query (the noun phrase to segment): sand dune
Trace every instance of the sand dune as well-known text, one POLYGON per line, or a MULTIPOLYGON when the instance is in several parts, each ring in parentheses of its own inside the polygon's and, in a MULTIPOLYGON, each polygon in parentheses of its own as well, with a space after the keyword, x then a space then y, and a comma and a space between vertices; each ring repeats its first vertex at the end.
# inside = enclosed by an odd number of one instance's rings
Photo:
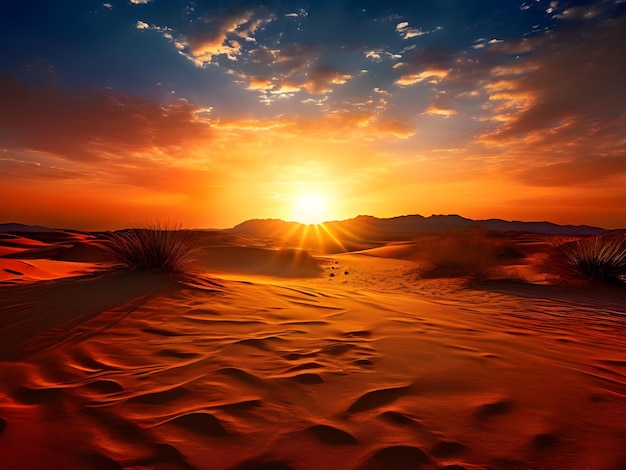
MULTIPOLYGON (((60 271, 57 279, 38 282, 23 280, 0 284, 0 418, 0 462, 8 468, 179 469, 503 469, 626 469, 626 297, 622 288, 556 286, 497 280, 473 284, 461 279, 420 279, 416 273, 412 243, 396 244, 358 254, 314 256, 307 252, 231 243, 221 237, 214 245, 205 235, 201 272, 183 279, 152 272, 104 272, 69 279, 60 271)), ((62 261, 30 260, 36 266, 62 261)), ((90 239, 76 237, 75 244, 91 243, 90 239)), ((0 258, 3 266, 20 260, 0 258)), ((45 242, 66 244, 68 239, 45 242)))
POLYGON ((202 251, 200 262, 203 269, 213 272, 242 273, 287 277, 307 277, 319 274, 320 268, 318 263, 309 252, 298 249, 273 249, 244 246, 219 246, 215 247, 205 247, 202 251))

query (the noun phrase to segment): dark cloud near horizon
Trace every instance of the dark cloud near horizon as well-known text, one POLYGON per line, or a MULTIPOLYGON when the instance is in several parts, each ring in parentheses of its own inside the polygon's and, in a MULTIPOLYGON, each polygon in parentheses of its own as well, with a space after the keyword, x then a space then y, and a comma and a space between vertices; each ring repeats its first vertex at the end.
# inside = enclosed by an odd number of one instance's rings
POLYGON ((554 32, 539 45, 534 55, 521 59, 517 67, 522 69, 519 73, 514 70, 507 74, 506 68, 500 78, 514 82, 511 92, 521 94, 533 94, 537 102, 519 114, 495 135, 505 137, 523 134, 547 127, 555 127, 571 118, 614 118, 623 114, 626 106, 626 60, 626 15, 612 20, 600 29, 554 32))
POLYGON ((626 174, 626 153, 620 155, 605 157, 600 156, 567 162, 550 164, 542 167, 526 170, 519 175, 519 179, 526 184, 533 186, 574 186, 583 184, 594 183, 607 184, 606 182, 617 178, 618 180, 626 174))
MULTIPOLYGON (((0 109, 0 145, 9 148, 19 148, 52 153, 71 161, 96 163, 103 160, 103 155, 125 154, 135 151, 144 151, 148 148, 177 148, 188 140, 202 136, 209 138, 211 131, 207 124, 198 120, 194 114, 199 109, 191 104, 162 105, 127 94, 110 92, 99 92, 91 90, 68 91, 58 87, 40 87, 26 86, 11 77, 0 75, 0 101, 3 105, 0 109)), ((175 157, 175 151, 169 154, 175 157)))
POLYGON ((623 59, 626 55, 626 15, 605 21, 601 28, 567 29, 552 32, 537 42, 532 53, 503 68, 485 84, 494 98, 494 117, 499 123, 481 137, 489 146, 496 146, 522 165, 532 167, 515 177, 527 184, 545 186, 564 186, 582 184, 593 181, 612 180, 617 176, 624 175, 624 158, 626 146, 623 136, 626 125, 626 64, 623 59))

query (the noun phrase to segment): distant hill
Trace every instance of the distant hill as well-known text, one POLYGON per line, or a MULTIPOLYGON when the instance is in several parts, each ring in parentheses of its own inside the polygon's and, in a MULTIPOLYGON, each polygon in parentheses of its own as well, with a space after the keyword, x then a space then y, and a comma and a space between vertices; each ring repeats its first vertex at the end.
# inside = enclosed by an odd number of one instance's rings
MULTIPOLYGON (((365 241, 390 241, 410 239, 414 232, 475 227, 498 231, 527 232, 548 235, 579 236, 591 236, 607 232, 602 228, 584 225, 560 225, 545 221, 537 222, 508 221, 500 219, 474 220, 457 215, 433 215, 426 217, 419 215, 408 215, 389 218, 381 218, 365 215, 361 215, 354 218, 341 221, 324 222, 324 228, 276 219, 252 219, 239 224, 226 231, 260 239, 269 238, 286 240, 297 239, 304 242, 307 237, 317 241, 327 238, 331 238, 331 243, 344 248, 352 241, 357 241, 361 244, 365 241)), ((17 223, 0 223, 0 233, 15 232, 54 232, 60 230, 47 227, 17 223)))
POLYGON ((533 222, 507 221, 499 219, 474 220, 455 215, 433 215, 426 217, 419 215, 409 215, 390 218, 377 218, 372 216, 362 215, 352 219, 324 223, 323 227, 309 226, 293 222, 286 222, 279 219, 255 219, 246 221, 230 229, 236 233, 261 239, 265 238, 280 239, 287 243, 316 248, 327 252, 348 250, 352 248, 367 246, 370 241, 374 245, 383 242, 406 240, 413 238, 417 232, 476 227, 497 231, 526 232, 548 235, 579 236, 597 235, 606 232, 603 228, 588 226, 559 225, 549 222, 533 222))
MULTIPOLYGON (((369 231, 384 232, 397 232, 450 229, 458 228, 479 227, 497 231, 520 231, 550 235, 559 235, 582 236, 596 235, 606 232, 604 228, 584 225, 560 225, 545 221, 537 222, 508 221, 500 219, 475 220, 456 215, 433 215, 426 217, 419 215, 409 215, 390 218, 378 218, 371 216, 361 215, 354 218, 341 221, 326 222, 324 225, 328 227, 351 229, 355 227, 369 231)), ((232 230, 239 233, 257 236, 262 235, 281 234, 303 225, 296 222, 288 222, 278 219, 252 219, 237 225, 232 230)))
POLYGON ((52 232, 56 230, 51 228, 41 226, 37 226, 29 225, 18 223, 7 223, 3 224, 0 224, 0 233, 15 232, 52 232))

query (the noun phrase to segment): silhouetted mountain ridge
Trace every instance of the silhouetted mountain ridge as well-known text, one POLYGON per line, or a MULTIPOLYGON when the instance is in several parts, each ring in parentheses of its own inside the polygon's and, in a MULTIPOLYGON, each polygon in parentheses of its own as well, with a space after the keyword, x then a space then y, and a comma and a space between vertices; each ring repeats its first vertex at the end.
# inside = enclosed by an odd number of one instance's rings
POLYGON ((34 225, 30 225, 18 223, 4 223, 0 225, 0 233, 17 232, 52 232, 56 230, 51 228, 40 226, 34 225))
MULTIPOLYGON (((389 218, 379 218, 367 215, 360 215, 354 218, 341 221, 331 221, 323 224, 328 230, 338 234, 351 234, 358 238, 362 235, 376 239, 396 239, 400 233, 405 233, 428 230, 457 229, 476 227, 497 231, 509 231, 528 232, 547 235, 561 235, 578 236, 597 235, 607 231, 603 228, 584 225, 561 225, 546 221, 536 222, 510 221, 500 219, 472 220, 456 214, 443 215, 439 214, 426 217, 419 215, 406 215, 389 218)), ((232 230, 238 233, 261 238, 281 236, 286 233, 297 231, 307 225, 294 222, 288 222, 278 219, 251 219, 235 226, 232 230)))

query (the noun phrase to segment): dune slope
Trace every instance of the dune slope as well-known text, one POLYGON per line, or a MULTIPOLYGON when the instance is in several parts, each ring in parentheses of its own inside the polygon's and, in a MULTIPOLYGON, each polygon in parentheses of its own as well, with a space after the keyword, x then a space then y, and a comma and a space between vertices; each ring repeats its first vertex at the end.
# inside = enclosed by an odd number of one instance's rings
POLYGON ((626 314, 622 297, 552 295, 544 290, 447 289, 446 295, 390 288, 368 265, 339 257, 336 266, 342 276, 256 281, 242 277, 240 281, 177 283, 152 274, 58 281, 52 284, 0 287, 3 297, 2 309, 3 347, 0 389, 0 461, 9 468, 118 468, 348 469, 459 468, 474 469, 606 469, 626 466, 626 355, 626 314))

